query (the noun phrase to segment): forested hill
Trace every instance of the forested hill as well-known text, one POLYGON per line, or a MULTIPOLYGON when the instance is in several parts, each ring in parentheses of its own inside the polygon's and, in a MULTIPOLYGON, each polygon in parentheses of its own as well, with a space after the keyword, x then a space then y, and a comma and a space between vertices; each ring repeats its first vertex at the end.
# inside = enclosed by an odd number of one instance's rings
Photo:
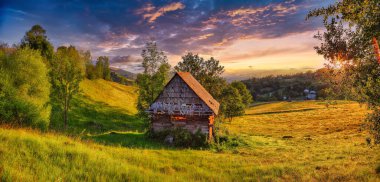
POLYGON ((243 81, 249 90, 256 101, 272 101, 281 100, 285 97, 293 99, 304 99, 304 90, 307 89, 317 91, 318 98, 320 99, 329 97, 329 90, 328 90, 331 86, 332 79, 328 72, 328 70, 324 69, 319 69, 318 71, 312 72, 301 73, 290 75, 268 76, 260 78, 254 78, 248 79, 243 81))
POLYGON ((113 72, 130 80, 135 80, 137 78, 137 74, 121 69, 113 67, 110 67, 111 72, 113 72))

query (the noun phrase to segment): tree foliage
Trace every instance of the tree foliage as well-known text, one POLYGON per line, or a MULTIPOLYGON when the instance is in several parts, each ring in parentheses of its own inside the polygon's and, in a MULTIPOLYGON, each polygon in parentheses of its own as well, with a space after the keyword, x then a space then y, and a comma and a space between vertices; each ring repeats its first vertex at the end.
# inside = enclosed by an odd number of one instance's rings
POLYGON ((52 66, 51 77, 53 89, 53 97, 54 101, 58 104, 63 112, 63 117, 65 129, 67 128, 68 114, 72 98, 79 92, 79 85, 84 77, 85 73, 85 66, 84 57, 77 51, 75 47, 71 46, 67 47, 62 46, 57 49, 57 51, 52 60, 52 66))
POLYGON ((46 34, 46 30, 44 29, 39 25, 35 25, 28 31, 27 31, 21 42, 20 46, 23 48, 28 47, 35 50, 39 50, 42 56, 48 59, 49 61, 53 56, 54 52, 54 48, 50 42, 48 40, 46 34))
POLYGON ((100 79, 111 80, 111 73, 109 59, 107 56, 99 56, 97 60, 95 66, 92 62, 91 53, 88 51, 84 52, 81 52, 82 57, 84 58, 86 74, 86 78, 93 80, 94 79, 100 79))
POLYGON ((240 91, 231 85, 230 85, 223 89, 222 93, 223 97, 221 101, 221 109, 223 116, 229 120, 229 122, 232 122, 233 117, 238 116, 244 115, 244 110, 246 106, 243 102, 243 99, 239 92, 240 91))
POLYGON ((102 59, 103 57, 103 63, 104 65, 102 78, 109 81, 110 79, 111 81, 111 73, 109 59, 108 57, 104 57, 103 55, 102 59))
POLYGON ((145 111, 163 89, 169 79, 170 67, 166 56, 163 51, 158 50, 157 46, 155 42, 148 42, 143 50, 141 55, 143 59, 142 66, 144 70, 143 73, 137 75, 137 79, 136 82, 139 88, 138 107, 139 112, 141 115, 145 115, 145 111))
MULTIPOLYGON (((360 1, 354 0, 345 0, 339 1, 332 5, 314 10, 310 12, 307 18, 318 16, 322 16, 326 31, 322 34, 317 34, 315 37, 322 41, 321 45, 316 48, 317 52, 329 60, 331 65, 344 70, 347 80, 351 81, 346 83, 356 90, 359 95, 358 100, 367 102, 371 108, 376 109, 380 106, 380 78, 380 61, 378 57, 379 53, 377 41, 380 37, 380 1, 376 0, 364 0, 360 1)), ((370 116, 373 122, 379 122, 379 120, 370 116)))
POLYGON ((109 58, 105 56, 99 56, 97 60, 95 68, 96 72, 97 78, 105 79, 106 80, 110 80, 111 74, 109 66, 109 58))
POLYGON ((210 94, 217 100, 221 103, 220 109, 220 113, 231 122, 233 117, 243 115, 246 107, 253 102, 251 94, 245 85, 241 82, 233 82, 232 84, 228 85, 225 79, 221 76, 224 71, 224 67, 220 65, 218 60, 217 60, 212 57, 208 60, 206 60, 197 54, 189 53, 182 57, 182 61, 177 64, 174 68, 176 72, 187 72, 191 73, 210 94))
POLYGON ((0 121, 21 126, 27 126, 38 127, 44 129, 46 129, 49 124, 49 120, 51 109, 49 104, 50 86, 48 75, 48 70, 39 52, 26 47, 26 48, 19 49, 7 54, 4 50, 0 50, 0 121))
POLYGON ((86 74, 85 73, 86 78, 93 80, 94 79, 98 78, 98 74, 97 74, 95 66, 92 62, 92 57, 90 51, 86 51, 84 52, 80 52, 83 58, 84 58, 86 74))
POLYGON ((212 57, 209 60, 205 60, 197 54, 190 53, 185 54, 187 55, 182 57, 182 61, 177 64, 174 68, 176 72, 187 72, 191 73, 212 96, 218 100, 220 100, 222 96, 222 89, 226 86, 226 82, 221 76, 224 71, 224 66, 220 65, 218 60, 217 60, 212 57))
POLYGON ((240 81, 235 81, 230 84, 233 88, 237 89, 242 99, 243 104, 247 107, 253 102, 253 99, 251 94, 244 83, 240 81))

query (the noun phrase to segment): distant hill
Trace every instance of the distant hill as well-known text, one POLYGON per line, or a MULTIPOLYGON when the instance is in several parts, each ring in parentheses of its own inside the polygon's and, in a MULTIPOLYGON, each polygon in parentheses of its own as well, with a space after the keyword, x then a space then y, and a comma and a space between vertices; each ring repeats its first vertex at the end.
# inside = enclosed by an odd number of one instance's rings
POLYGON ((317 91, 318 98, 324 98, 328 96, 325 89, 329 88, 329 82, 325 79, 323 69, 313 72, 310 71, 305 73, 301 73, 286 75, 269 76, 256 78, 252 78, 242 81, 247 87, 256 101, 274 101, 283 100, 284 97, 289 98, 293 100, 295 99, 299 100, 305 98, 304 90, 307 89, 317 91))
POLYGON ((300 69, 272 69, 268 70, 252 69, 239 69, 235 70, 231 69, 227 69, 223 74, 223 78, 224 77, 230 82, 236 80, 244 80, 252 78, 260 78, 270 76, 287 75, 291 75, 299 73, 303 73, 309 71, 315 71, 315 69, 313 68, 302 68, 300 69))
POLYGON ((136 80, 137 76, 137 74, 121 69, 113 67, 110 67, 111 71, 112 72, 113 72, 130 80, 136 80))

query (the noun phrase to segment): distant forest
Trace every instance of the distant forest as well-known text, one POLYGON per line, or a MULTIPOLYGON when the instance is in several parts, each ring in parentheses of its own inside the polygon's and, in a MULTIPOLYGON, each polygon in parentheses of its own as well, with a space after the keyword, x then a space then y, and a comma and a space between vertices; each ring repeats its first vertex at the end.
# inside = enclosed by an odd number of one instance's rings
POLYGON ((287 75, 269 76, 258 78, 252 78, 241 81, 245 84, 252 95, 255 101, 278 101, 286 99, 289 100, 301 100, 305 99, 304 89, 312 90, 317 92, 317 99, 347 99, 351 96, 349 88, 343 88, 342 84, 343 80, 339 73, 334 70, 323 68, 315 71, 314 72, 310 71, 303 73, 299 73, 291 75, 287 75))

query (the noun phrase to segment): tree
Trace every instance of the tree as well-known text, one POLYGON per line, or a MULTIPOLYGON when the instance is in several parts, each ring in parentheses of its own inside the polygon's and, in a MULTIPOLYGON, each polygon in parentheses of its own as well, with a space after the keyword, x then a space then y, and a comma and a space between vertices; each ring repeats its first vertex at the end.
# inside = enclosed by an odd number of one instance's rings
POLYGON ((97 60, 96 65, 93 64, 91 59, 91 55, 89 51, 85 51, 87 52, 81 52, 81 54, 85 61, 86 73, 86 77, 89 79, 97 79, 99 78, 107 80, 111 80, 111 72, 109 62, 109 58, 106 56, 99 56, 97 60))
POLYGON ((253 99, 251 94, 244 83, 240 81, 235 81, 231 83, 231 85, 232 87, 237 89, 242 98, 243 105, 244 104, 247 108, 253 101, 253 99))
POLYGON ((169 79, 170 67, 166 56, 163 51, 158 50, 157 46, 155 42, 148 42, 143 50, 141 55, 143 59, 142 66, 144 70, 143 73, 137 75, 137 78, 136 82, 139 88, 138 107, 139 112, 141 116, 146 116, 145 111, 163 89, 169 79))
POLYGON ((187 72, 191 73, 194 78, 195 78, 203 85, 205 73, 205 67, 204 69, 205 61, 205 60, 197 54, 194 54, 190 52, 183 56, 182 57, 182 61, 177 63, 178 64, 174 67, 175 71, 180 72, 187 72))
POLYGON ((190 72, 201 84, 207 91, 209 91, 212 96, 218 100, 220 100, 222 96, 221 94, 223 89, 226 85, 226 81, 220 76, 224 71, 224 67, 220 65, 218 60, 217 60, 212 57, 208 60, 205 61, 204 59, 196 54, 191 53, 187 53, 186 55, 182 57, 182 61, 177 64, 174 68, 176 72, 190 72))
POLYGON ((101 78, 106 80, 110 80, 111 78, 111 73, 109 65, 109 58, 106 56, 99 56, 96 65, 97 78, 101 78))
POLYGON ((48 75, 48 70, 39 52, 26 47, 27 48, 16 49, 11 52, 7 52, 0 49, 0 121, 21 126, 27 126, 38 127, 45 130, 48 127, 51 108, 49 104, 50 86, 48 75))
POLYGON ((232 122, 233 117, 238 116, 244 115, 244 112, 245 106, 242 100, 242 98, 237 89, 230 85, 223 89, 222 94, 223 96, 221 104, 221 110, 225 118, 226 118, 230 121, 228 122, 232 122))
POLYGON ((96 69, 95 66, 92 61, 92 57, 90 51, 86 51, 84 52, 80 52, 81 56, 84 58, 86 74, 86 78, 90 79, 93 80, 91 79, 96 79, 97 77, 96 69))
MULTIPOLYGON (((322 34, 317 34, 315 37, 322 41, 321 45, 316 48, 317 52, 329 60, 331 65, 345 70, 346 76, 352 80, 348 84, 355 88, 361 97, 358 98, 359 101, 366 101, 370 107, 374 110, 373 116, 380 116, 377 112, 380 112, 377 108, 380 106, 380 81, 379 77, 380 73, 379 57, 379 53, 377 41, 380 36, 380 1, 376 0, 364 0, 360 1, 352 0, 343 0, 329 6, 313 10, 309 13, 307 18, 318 16, 322 16, 326 31, 322 34)), ((372 122, 379 122, 379 118, 368 116, 372 122)), ((375 141, 380 144, 380 138, 375 141)))
POLYGON ((27 31, 21 42, 20 46, 23 48, 28 47, 35 50, 39 50, 42 56, 50 61, 53 56, 54 52, 54 48, 50 42, 48 40, 46 34, 46 30, 44 29, 39 25, 35 25, 28 31, 27 31))
POLYGON ((53 90, 54 101, 56 101, 60 106, 62 110, 63 117, 64 123, 64 128, 67 129, 68 115, 72 98, 79 92, 79 85, 84 77, 85 73, 85 64, 84 59, 76 49, 76 48, 72 46, 66 47, 62 46, 57 49, 57 51, 52 60, 52 68, 51 75, 53 90))
POLYGON ((99 57, 98 57, 95 68, 96 72, 96 78, 103 78, 104 72, 104 58, 105 57, 101 56, 99 57))
POLYGON ((107 57, 105 57, 104 60, 103 76, 103 79, 107 80, 111 80, 111 73, 110 69, 109 58, 107 57))

